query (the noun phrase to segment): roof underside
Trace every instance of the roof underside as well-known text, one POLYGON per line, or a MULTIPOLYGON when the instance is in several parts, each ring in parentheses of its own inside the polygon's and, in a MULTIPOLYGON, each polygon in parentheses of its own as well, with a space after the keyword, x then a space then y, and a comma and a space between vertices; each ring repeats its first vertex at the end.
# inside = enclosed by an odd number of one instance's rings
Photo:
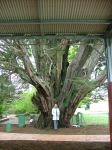
POLYGON ((39 35, 58 34, 90 34, 104 34, 106 31, 109 25, 112 24, 112 0, 1 0, 0 3, 0 33, 1 35, 14 34, 35 34, 39 35))

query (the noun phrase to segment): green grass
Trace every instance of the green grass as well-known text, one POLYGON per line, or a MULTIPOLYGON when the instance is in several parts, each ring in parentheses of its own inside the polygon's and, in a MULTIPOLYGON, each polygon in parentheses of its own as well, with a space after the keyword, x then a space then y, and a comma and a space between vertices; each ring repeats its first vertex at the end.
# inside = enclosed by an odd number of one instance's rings
MULTIPOLYGON (((108 114, 83 114, 83 123, 86 125, 108 125, 108 114)), ((71 124, 76 124, 76 118, 74 115, 73 118, 71 120, 71 124)))

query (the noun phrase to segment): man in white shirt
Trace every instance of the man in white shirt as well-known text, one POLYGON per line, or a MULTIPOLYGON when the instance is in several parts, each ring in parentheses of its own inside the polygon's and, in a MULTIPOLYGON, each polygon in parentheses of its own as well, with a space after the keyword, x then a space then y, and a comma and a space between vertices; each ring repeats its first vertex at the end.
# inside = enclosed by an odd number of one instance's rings
POLYGON ((54 129, 58 129, 58 125, 60 116, 60 111, 57 104, 56 103, 52 109, 52 118, 54 125, 54 129))

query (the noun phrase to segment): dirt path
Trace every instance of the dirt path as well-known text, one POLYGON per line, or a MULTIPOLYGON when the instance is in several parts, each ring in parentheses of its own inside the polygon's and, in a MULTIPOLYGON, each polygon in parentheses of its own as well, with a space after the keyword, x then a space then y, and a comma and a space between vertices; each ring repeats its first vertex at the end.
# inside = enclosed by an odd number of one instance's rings
POLYGON ((109 135, 55 135, 55 137, 54 139, 54 135, 42 134, 25 134, 15 133, 11 133, 7 134, 9 133, 0 132, 0 140, 26 140, 24 141, 29 140, 31 141, 32 140, 36 141, 34 140, 39 141, 75 141, 90 142, 109 142, 109 135))

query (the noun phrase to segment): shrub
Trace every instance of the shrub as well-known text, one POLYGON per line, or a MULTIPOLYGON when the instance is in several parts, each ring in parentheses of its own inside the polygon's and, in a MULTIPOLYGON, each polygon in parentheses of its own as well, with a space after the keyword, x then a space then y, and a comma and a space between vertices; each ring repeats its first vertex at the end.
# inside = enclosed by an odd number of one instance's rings
POLYGON ((20 98, 11 103, 10 107, 8 111, 10 113, 18 113, 16 114, 21 113, 34 113, 38 111, 38 110, 33 104, 31 100, 34 93, 35 92, 27 92, 29 91, 25 92, 24 93, 20 95, 20 98))

